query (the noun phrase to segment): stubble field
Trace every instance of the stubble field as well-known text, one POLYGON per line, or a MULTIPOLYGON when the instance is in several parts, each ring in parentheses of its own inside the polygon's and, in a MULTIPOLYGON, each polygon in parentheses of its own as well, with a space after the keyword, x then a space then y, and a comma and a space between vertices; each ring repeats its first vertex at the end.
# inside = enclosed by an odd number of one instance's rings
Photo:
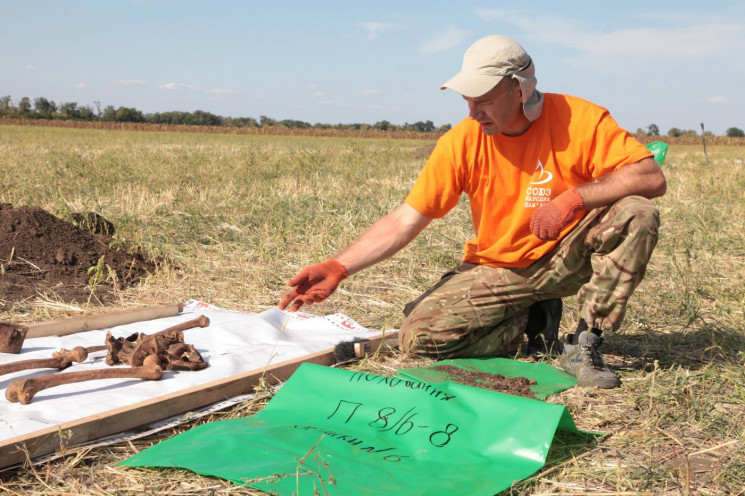
MULTIPOLYGON (((94 211, 116 224, 115 240, 133 244, 173 262, 137 287, 116 291, 116 308, 197 299, 231 309, 259 312, 275 305, 286 280, 307 264, 326 259, 403 200, 423 164, 432 141, 415 140, 199 134, 0 126, 1 202, 37 206, 69 221, 72 212, 94 211)), ((659 242, 645 279, 632 299, 622 330, 606 337, 605 357, 625 381, 621 389, 606 391, 574 388, 549 399, 567 406, 580 429, 607 433, 593 444, 559 435, 544 469, 531 478, 517 483, 506 494, 744 494, 745 478, 745 198, 745 147, 708 146, 708 161, 698 145, 672 145, 664 167, 668 183, 668 195, 656 200, 662 219, 659 242)), ((438 279, 441 273, 460 262, 462 245, 474 232, 464 200, 446 219, 436 221, 399 255, 350 278, 330 300, 310 309, 314 314, 345 313, 369 328, 397 328, 401 321, 400 309, 438 279)), ((0 473, 0 492, 11 494, 259 494, 252 490, 182 471, 125 470, 114 465, 172 432, 134 442, 79 452, 42 465, 0 473)), ((60 302, 52 289, 0 313, 0 320, 41 321, 72 314, 97 301, 60 302)), ((380 373, 399 366, 408 358, 389 354, 351 366, 380 373)), ((266 391, 256 399, 210 418, 217 419, 255 413, 272 394, 266 391)), ((562 332, 571 332, 576 324, 575 301, 566 298, 562 332)))

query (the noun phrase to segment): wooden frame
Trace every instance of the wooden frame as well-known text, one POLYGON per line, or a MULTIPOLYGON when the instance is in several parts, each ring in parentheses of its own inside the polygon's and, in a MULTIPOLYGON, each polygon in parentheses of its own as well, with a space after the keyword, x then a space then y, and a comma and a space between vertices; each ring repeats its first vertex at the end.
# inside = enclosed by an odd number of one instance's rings
MULTIPOLYGON (((262 379, 272 385, 287 380, 302 363, 310 363, 327 366, 335 363, 334 347, 318 352, 207 383, 144 401, 131 405, 13 438, 0 444, 0 470, 51 453, 64 454, 66 450, 71 449, 81 444, 198 408, 239 395, 253 392, 262 379)), ((377 349, 384 337, 369 339, 373 349, 377 349)), ((385 338, 390 339, 390 332, 385 338)))

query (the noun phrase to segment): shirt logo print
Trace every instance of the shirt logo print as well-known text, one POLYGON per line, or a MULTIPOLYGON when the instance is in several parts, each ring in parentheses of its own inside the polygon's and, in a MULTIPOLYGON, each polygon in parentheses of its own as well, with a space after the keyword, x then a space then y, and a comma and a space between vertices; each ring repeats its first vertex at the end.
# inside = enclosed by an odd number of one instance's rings
POLYGON ((536 167, 536 171, 540 169, 540 173, 536 181, 531 181, 530 184, 537 185, 545 184, 549 182, 554 178, 551 172, 544 169, 543 165, 539 159, 536 167))

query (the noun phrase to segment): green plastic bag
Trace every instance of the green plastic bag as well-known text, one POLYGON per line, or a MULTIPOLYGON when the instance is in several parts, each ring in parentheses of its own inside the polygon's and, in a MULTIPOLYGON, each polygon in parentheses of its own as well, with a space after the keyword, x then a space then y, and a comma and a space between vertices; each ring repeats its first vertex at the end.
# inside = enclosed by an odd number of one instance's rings
POLYGON ((668 144, 660 141, 655 141, 647 145, 647 149, 653 153, 655 161, 661 166, 663 165, 665 160, 668 148, 668 144))
POLYGON ((557 429, 577 433, 573 419, 564 406, 448 382, 432 384, 405 377, 389 377, 319 366, 305 363, 298 369, 261 412, 253 416, 204 424, 145 450, 119 465, 132 466, 182 467, 201 474, 216 476, 274 494, 285 495, 327 494, 332 495, 441 496, 459 494, 490 496, 531 475, 542 467, 557 429))

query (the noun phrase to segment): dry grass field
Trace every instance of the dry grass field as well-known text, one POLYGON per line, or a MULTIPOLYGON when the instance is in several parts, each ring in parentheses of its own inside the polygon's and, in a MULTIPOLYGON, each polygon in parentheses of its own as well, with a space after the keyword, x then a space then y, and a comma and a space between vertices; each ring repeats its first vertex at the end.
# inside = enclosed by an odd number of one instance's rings
MULTIPOLYGON (((306 264, 324 259, 357 237, 369 224, 403 200, 425 160, 431 141, 377 138, 278 136, 147 132, 0 125, 1 202, 38 206, 68 221, 72 212, 96 211, 117 225, 116 238, 172 260, 173 266, 156 273, 140 285, 117 293, 117 308, 198 299, 231 309, 259 312, 276 304, 285 280, 306 264)), ((745 146, 709 145, 707 161, 699 145, 671 145, 664 168, 668 181, 668 194, 656 201, 662 215, 661 238, 645 279, 633 298, 622 330, 606 338, 606 359, 622 376, 624 387, 609 391, 575 388, 549 399, 567 406, 580 429, 607 433, 591 445, 558 435, 543 470, 503 494, 687 494, 745 495, 745 199, 745 146)), ((367 327, 395 329, 401 322, 400 308, 439 278, 440 273, 460 262, 462 244, 473 232, 465 202, 446 218, 435 222, 400 254, 347 280, 330 300, 310 309, 316 314, 345 313, 367 327)), ((0 493, 16 495, 111 494, 260 494, 251 490, 179 470, 154 471, 117 468, 115 464, 176 431, 102 448, 77 450, 62 459, 0 473, 0 493)), ((96 301, 61 304, 51 290, 0 314, 1 320, 40 321, 76 313, 96 301)), ((248 415, 260 410, 272 394, 265 390, 254 399, 198 422, 248 415)), ((409 365, 411 359, 389 353, 351 366, 376 372, 409 365)), ((575 302, 567 298, 561 331, 571 332, 576 324, 575 302)))

